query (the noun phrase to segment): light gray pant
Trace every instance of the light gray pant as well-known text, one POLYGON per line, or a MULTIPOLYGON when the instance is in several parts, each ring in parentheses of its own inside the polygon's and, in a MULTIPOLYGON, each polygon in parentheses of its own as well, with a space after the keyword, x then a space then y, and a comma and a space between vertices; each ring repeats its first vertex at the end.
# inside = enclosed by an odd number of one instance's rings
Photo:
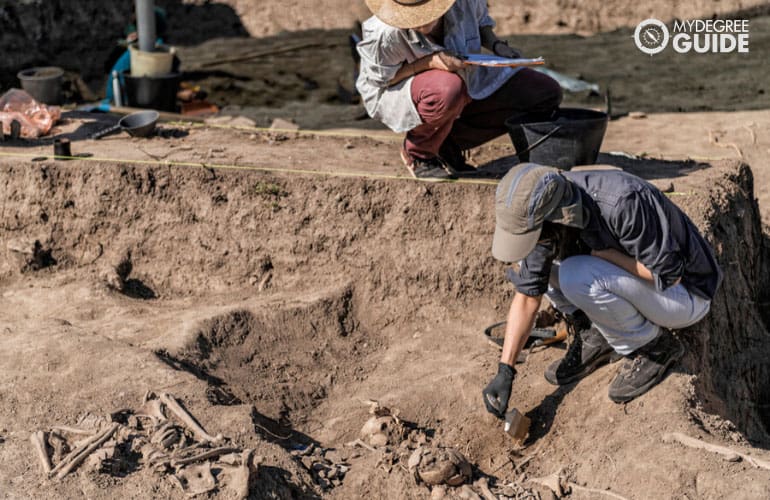
POLYGON ((689 292, 681 283, 662 292, 656 290, 654 285, 601 258, 581 255, 571 257, 560 263, 554 261, 547 297, 556 309, 568 315, 580 309, 586 314, 616 352, 626 356, 658 337, 662 327, 676 329, 687 327, 701 320, 709 311, 711 301, 689 292))

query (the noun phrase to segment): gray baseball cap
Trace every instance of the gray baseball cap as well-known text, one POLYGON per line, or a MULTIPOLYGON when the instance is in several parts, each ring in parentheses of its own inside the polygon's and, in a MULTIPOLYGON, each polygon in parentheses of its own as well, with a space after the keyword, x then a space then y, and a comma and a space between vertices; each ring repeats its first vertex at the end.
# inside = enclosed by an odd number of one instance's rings
POLYGON ((569 188, 569 181, 563 177, 558 169, 531 163, 525 163, 512 168, 499 183, 496 194, 495 206, 496 212, 496 226, 492 246, 492 253, 495 258, 504 262, 517 262, 525 258, 535 247, 540 236, 544 220, 558 207, 569 188))

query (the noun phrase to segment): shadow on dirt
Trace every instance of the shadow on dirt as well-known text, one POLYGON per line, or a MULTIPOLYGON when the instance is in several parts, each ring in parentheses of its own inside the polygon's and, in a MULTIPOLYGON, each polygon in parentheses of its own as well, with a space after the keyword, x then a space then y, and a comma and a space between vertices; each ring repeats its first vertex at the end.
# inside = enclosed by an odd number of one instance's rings
POLYGON ((192 374, 198 379, 208 384, 207 393, 207 398, 213 405, 222 405, 226 406, 243 404, 241 400, 231 393, 224 380, 209 373, 187 360, 174 357, 165 350, 159 350, 154 353, 159 359, 175 371, 183 371, 192 374))
MULTIPOLYGON (((245 404, 229 388, 227 384, 223 379, 211 374, 187 360, 175 357, 164 350, 154 352, 158 358, 172 369, 189 373, 208 384, 206 391, 207 400, 214 405, 234 406, 245 404)), ((256 432, 266 441, 276 444, 289 451, 305 448, 310 445, 318 446, 319 443, 307 435, 297 431, 287 425, 260 413, 252 405, 251 412, 251 420, 256 432)))
POLYGON ((698 170, 709 168, 711 164, 689 160, 675 161, 650 158, 633 157, 616 154, 600 153, 596 164, 609 165, 620 168, 627 172, 647 180, 675 178, 688 175, 698 170))
POLYGON ((38 241, 35 240, 33 250, 32 257, 24 270, 38 271, 39 270, 56 265, 57 261, 54 257, 50 248, 43 248, 42 244, 38 241))
MULTIPOLYGON (((695 171, 711 167, 708 163, 699 162, 691 160, 676 161, 628 156, 618 154, 600 153, 597 159, 597 165, 607 165, 616 167, 647 180, 666 179, 689 175, 695 171)), ((472 175, 462 176, 464 178, 498 179, 503 177, 510 169, 519 164, 518 157, 514 154, 501 157, 481 165, 477 169, 472 175)), ((590 169, 592 166, 581 166, 580 169, 590 169)))
POLYGON ((564 399, 576 386, 578 382, 558 387, 551 394, 547 395, 539 405, 526 413, 526 417, 530 418, 533 423, 530 429, 529 437, 527 438, 526 445, 534 444, 542 438, 548 435, 553 425, 557 411, 564 399))
POLYGON ((129 279, 124 283, 123 294, 130 298, 144 300, 151 300, 157 298, 157 294, 140 280, 136 279, 129 279))
POLYGON ((316 494, 311 491, 299 488, 294 482, 294 479, 290 471, 277 467, 262 464, 258 467, 257 476, 255 483, 262 485, 257 492, 251 491, 252 496, 248 498, 285 498, 275 496, 270 492, 283 492, 287 486, 291 488, 292 498, 296 498, 306 500, 320 500, 322 497, 316 494), (277 487, 278 483, 282 487, 277 487))

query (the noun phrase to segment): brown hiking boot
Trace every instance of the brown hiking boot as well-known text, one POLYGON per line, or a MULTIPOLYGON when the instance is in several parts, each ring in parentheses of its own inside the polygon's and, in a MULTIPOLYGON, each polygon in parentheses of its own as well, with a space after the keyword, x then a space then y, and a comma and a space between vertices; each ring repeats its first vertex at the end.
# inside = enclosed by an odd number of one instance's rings
POLYGON ((614 360, 616 356, 614 351, 601 334, 591 323, 584 313, 579 312, 575 315, 566 319, 568 329, 572 335, 572 341, 564 357, 548 366, 545 372, 545 377, 548 382, 554 385, 566 385, 578 381, 591 373, 604 364, 614 360))
POLYGON ((651 342, 629 355, 609 387, 609 398, 615 403, 625 403, 645 393, 663 379, 669 367, 681 358, 684 353, 684 345, 667 330, 663 330, 661 334, 651 342))

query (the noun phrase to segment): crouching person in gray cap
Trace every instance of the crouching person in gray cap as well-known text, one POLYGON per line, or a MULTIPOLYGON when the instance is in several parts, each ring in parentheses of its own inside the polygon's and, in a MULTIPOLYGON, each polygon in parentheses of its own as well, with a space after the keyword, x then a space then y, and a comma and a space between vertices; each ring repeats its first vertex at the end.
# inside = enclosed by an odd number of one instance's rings
POLYGON ((620 404, 638 397, 662 380, 667 369, 683 355, 684 347, 667 329, 681 329, 700 321, 706 314, 723 276, 711 249, 689 218, 656 187, 623 171, 591 171, 569 172, 533 164, 523 164, 512 169, 502 180, 496 192, 496 228, 491 252, 496 259, 510 263, 518 262, 518 269, 507 273, 517 289, 509 313, 498 373, 482 393, 487 410, 501 418, 506 411, 515 373, 514 364, 528 337, 544 294, 565 317, 574 337, 564 358, 546 368, 545 378, 554 385, 570 384, 586 376, 613 358, 626 357, 609 388, 609 399, 620 404))

